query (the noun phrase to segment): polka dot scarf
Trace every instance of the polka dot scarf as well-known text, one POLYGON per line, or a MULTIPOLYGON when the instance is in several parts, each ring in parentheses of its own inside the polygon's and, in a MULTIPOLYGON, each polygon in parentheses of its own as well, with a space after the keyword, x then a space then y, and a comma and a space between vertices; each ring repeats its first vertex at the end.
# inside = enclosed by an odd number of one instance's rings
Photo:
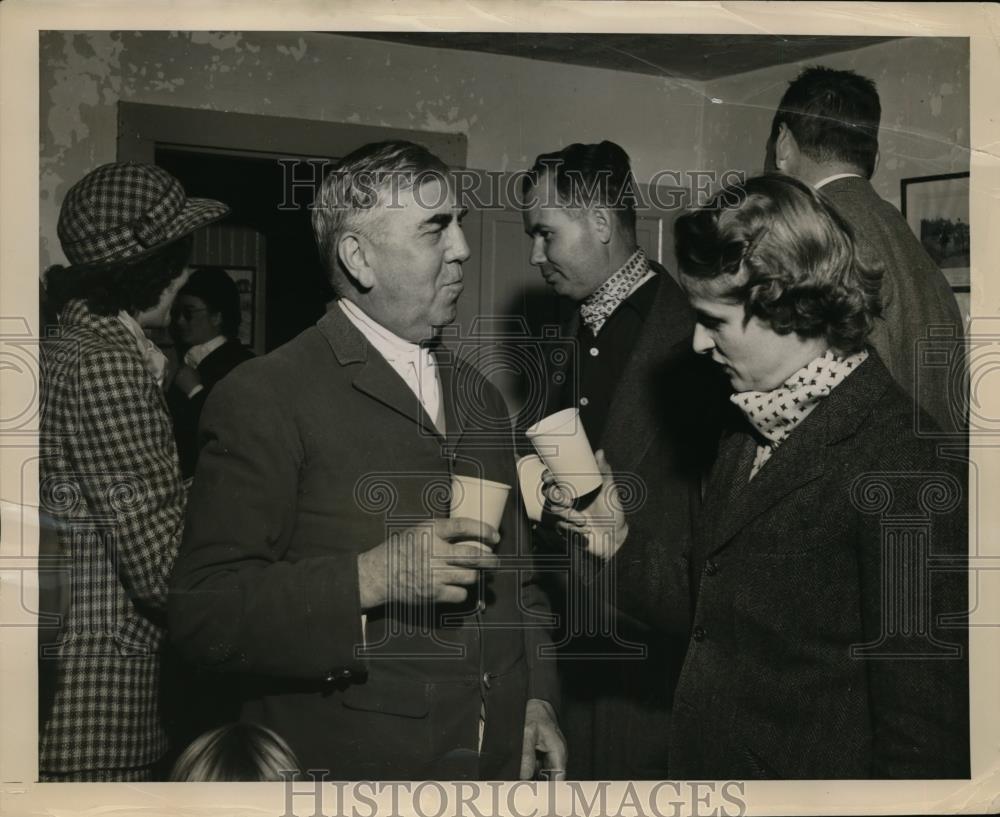
POLYGON ((639 248, 631 255, 629 259, 596 290, 580 304, 580 315, 585 324, 596 336, 608 318, 632 292, 640 281, 650 274, 647 258, 643 249, 639 248))
POLYGON ((815 359, 795 373, 776 389, 765 392, 752 391, 733 394, 730 399, 744 414, 764 440, 758 447, 749 479, 752 479, 777 448, 828 394, 868 357, 868 352, 864 350, 846 358, 839 357, 829 349, 825 354, 815 359))

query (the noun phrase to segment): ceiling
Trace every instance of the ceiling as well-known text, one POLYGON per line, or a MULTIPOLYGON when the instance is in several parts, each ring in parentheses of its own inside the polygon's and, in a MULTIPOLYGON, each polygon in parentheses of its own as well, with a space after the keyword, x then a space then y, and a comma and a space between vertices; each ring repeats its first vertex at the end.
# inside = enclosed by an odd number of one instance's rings
POLYGON ((346 35, 441 49, 468 50, 658 76, 694 80, 709 80, 775 65, 805 61, 837 52, 851 50, 898 38, 888 37, 833 36, 645 34, 570 34, 502 33, 351 32, 346 35))

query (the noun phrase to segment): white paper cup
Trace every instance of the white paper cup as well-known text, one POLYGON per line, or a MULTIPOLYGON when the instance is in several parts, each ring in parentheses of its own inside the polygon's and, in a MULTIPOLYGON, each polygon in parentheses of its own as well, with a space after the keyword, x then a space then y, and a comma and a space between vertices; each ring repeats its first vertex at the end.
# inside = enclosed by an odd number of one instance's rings
POLYGON ((545 497, 542 490, 542 475, 546 468, 544 461, 536 454, 530 454, 522 457, 517 461, 517 474, 524 507, 526 514, 531 521, 537 522, 541 521, 545 502, 545 497))
POLYGON ((578 499, 601 487, 602 479, 590 444, 576 408, 569 408, 548 416, 529 428, 525 433, 546 465, 558 482, 572 493, 572 499, 578 499))
POLYGON ((510 489, 509 485, 480 478, 454 474, 452 478, 451 518, 468 518, 483 522, 499 531, 506 503, 510 489))

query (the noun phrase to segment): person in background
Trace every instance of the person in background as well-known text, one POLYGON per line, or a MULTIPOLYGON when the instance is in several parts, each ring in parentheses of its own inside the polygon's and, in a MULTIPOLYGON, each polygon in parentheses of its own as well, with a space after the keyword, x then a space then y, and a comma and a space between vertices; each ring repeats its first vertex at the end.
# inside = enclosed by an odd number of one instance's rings
MULTIPOLYGON (((517 424, 522 429, 559 410, 576 406, 591 446, 604 449, 611 460, 642 483, 636 493, 646 499, 630 511, 630 525, 658 534, 644 539, 650 549, 620 570, 645 572, 675 569, 683 555, 678 544, 688 536, 692 503, 697 503, 699 478, 708 454, 712 371, 689 349, 694 317, 678 284, 637 242, 634 184, 628 155, 618 144, 607 142, 573 145, 538 157, 524 181, 524 228, 531 242, 530 260, 554 292, 571 300, 576 307, 561 333, 575 341, 561 371, 547 373, 548 393, 538 414, 521 413, 517 424)), ((560 616, 561 718, 568 742, 570 779, 660 779, 666 774, 672 688, 681 664, 684 643, 649 637, 644 625, 616 612, 608 603, 614 585, 587 582, 589 563, 574 544, 545 527, 546 517, 534 532, 537 548, 566 558, 571 570, 548 573, 555 610, 560 616)))
POLYGON ((170 782, 280 782, 299 771, 299 762, 283 738, 270 729, 252 722, 238 722, 218 727, 199 736, 183 752, 174 765, 170 775, 170 782))
POLYGON ((42 400, 40 510, 58 521, 61 548, 72 572, 56 642, 40 658, 40 675, 49 676, 52 693, 39 730, 39 776, 42 781, 137 781, 153 779, 168 747, 160 705, 160 655, 164 639, 167 587, 183 528, 185 497, 171 425, 162 390, 167 358, 144 334, 144 328, 167 326, 173 300, 187 278, 193 231, 223 216, 228 208, 219 201, 188 198, 179 182, 159 167, 134 163, 112 163, 97 168, 71 187, 61 206, 57 233, 70 266, 53 266, 44 275, 48 301, 58 315, 59 335, 42 343, 41 374, 42 400))
POLYGON ((875 321, 869 340, 896 381, 934 418, 941 429, 950 433, 965 428, 967 380, 964 375, 964 356, 958 355, 959 366, 926 365, 921 362, 917 341, 928 336, 928 328, 936 327, 954 337, 950 352, 959 353, 964 330, 960 309, 946 279, 898 210, 876 193, 870 181, 876 169, 881 105, 875 83, 851 71, 814 67, 805 69, 788 87, 774 116, 765 156, 765 169, 789 174, 821 191, 853 230, 858 250, 869 262, 883 267, 882 316, 875 321))
POLYGON ((236 284, 222 267, 196 267, 178 295, 173 308, 173 333, 185 351, 182 365, 178 370, 167 396, 173 422, 182 474, 186 480, 194 475, 198 451, 197 431, 202 408, 213 387, 238 365, 252 358, 253 354, 238 340, 241 317, 240 295, 236 284))
MULTIPOLYGON (((939 455, 936 442, 914 431, 911 402, 867 341, 879 309, 879 271, 856 252, 850 228, 823 196, 794 178, 775 174, 725 188, 709 204, 677 219, 675 233, 681 279, 696 314, 693 349, 718 364, 731 383, 733 411, 695 523, 688 572, 634 574, 618 597, 630 612, 670 637, 681 633, 690 641, 674 701, 670 778, 677 779, 965 778, 969 777, 967 472, 965 464, 939 455)), ((584 512, 565 507, 556 491, 548 491, 566 525, 584 538, 590 552, 607 564, 628 557, 645 533, 632 529, 611 496, 617 490, 609 457, 599 498, 584 512)))

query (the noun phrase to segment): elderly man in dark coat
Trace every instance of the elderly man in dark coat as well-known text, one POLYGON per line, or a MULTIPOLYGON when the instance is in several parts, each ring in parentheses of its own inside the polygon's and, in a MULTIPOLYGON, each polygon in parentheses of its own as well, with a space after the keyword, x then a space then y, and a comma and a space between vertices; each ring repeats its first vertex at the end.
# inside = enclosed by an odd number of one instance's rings
POLYGON ((531 778, 539 761, 551 769, 564 767, 564 747, 555 719, 555 689, 539 656, 548 621, 531 586, 527 523, 516 501, 508 501, 498 530, 467 519, 447 518, 453 473, 516 485, 512 431, 501 394, 461 361, 449 361, 434 342, 439 327, 453 322, 468 250, 446 168, 438 158, 411 142, 365 145, 344 159, 325 179, 312 221, 340 299, 316 325, 273 353, 242 364, 214 389, 201 420, 203 441, 169 607, 172 636, 185 656, 238 679, 243 717, 269 727, 285 739, 305 769, 326 769, 336 779, 531 778))

